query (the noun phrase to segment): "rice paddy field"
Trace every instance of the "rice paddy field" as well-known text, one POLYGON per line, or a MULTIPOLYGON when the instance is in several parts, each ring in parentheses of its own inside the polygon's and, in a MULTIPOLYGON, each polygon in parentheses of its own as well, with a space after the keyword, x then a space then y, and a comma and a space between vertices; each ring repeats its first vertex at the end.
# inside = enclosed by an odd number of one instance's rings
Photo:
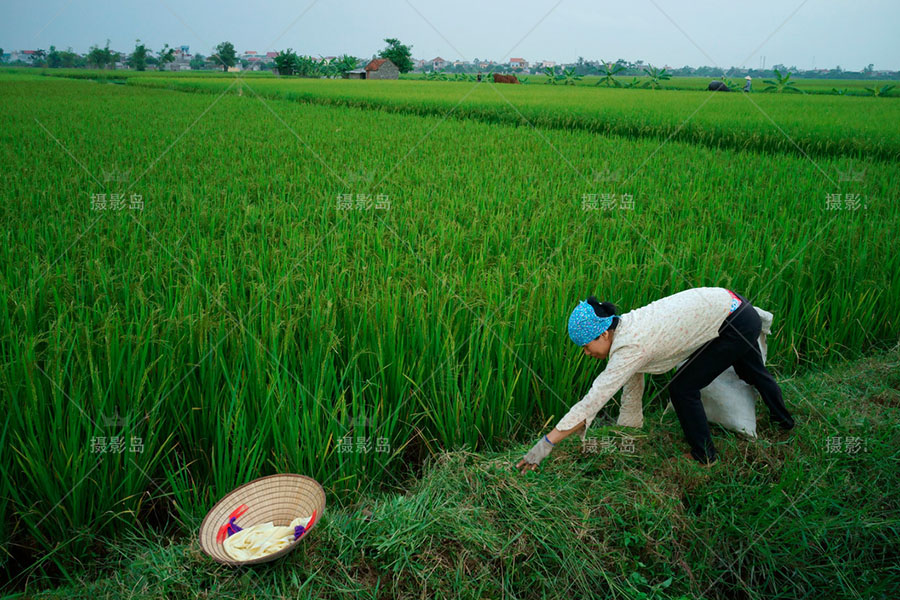
MULTIPOLYGON (((796 85, 800 93, 813 94, 831 94, 835 90, 864 95, 867 87, 888 85, 896 81, 886 79, 845 79, 803 78, 794 74, 791 79, 796 85)), ((706 90, 710 81, 723 79, 719 76, 674 76, 661 82, 662 89, 679 90, 706 90)), ((638 76, 630 75, 616 75, 615 79, 623 86, 636 80, 640 86, 650 79, 645 75, 638 76)), ((543 73, 535 74, 516 74, 526 84, 545 84, 547 79, 543 73)), ((602 77, 595 75, 586 75, 575 82, 575 86, 596 86, 602 77)), ((753 77, 753 87, 757 93, 767 86, 762 81, 768 77, 753 77)), ((408 73, 402 75, 400 79, 424 79, 426 73, 408 73)), ((744 80, 742 75, 731 78, 742 88, 744 80)), ((447 77, 455 79, 456 73, 446 72, 447 77)), ((557 73, 561 73, 562 67, 556 66, 557 73)), ((893 90, 893 95, 898 92, 893 90)))
MULTIPOLYGON (((77 581, 84 569, 111 554, 103 542, 157 529, 189 538, 213 502, 243 482, 273 472, 304 472, 324 484, 331 505, 344 509, 384 491, 405 490, 410 477, 433 476, 427 458, 455 451, 515 454, 580 399, 599 370, 567 340, 566 321, 573 304, 590 293, 628 310, 692 286, 730 286, 776 316, 769 344, 769 367, 784 381, 895 346, 900 312, 897 193, 900 188, 900 100, 816 95, 766 95, 405 81, 288 80, 263 77, 129 77, 125 85, 7 71, 0 73, 3 243, 0 247, 0 393, 1 559, 10 578, 77 581), (348 452, 362 436, 369 448, 348 452)), ((812 560, 798 544, 788 557, 768 553, 756 584, 717 577, 725 569, 702 549, 678 547, 665 560, 688 560, 706 587, 676 571, 649 584, 640 568, 610 575, 606 585, 659 597, 730 597, 735 588, 754 598, 785 577, 782 566, 812 560)), ((829 561, 843 562, 851 574, 882 566, 897 528, 896 501, 877 497, 855 514, 872 528, 820 563, 808 585, 824 584, 829 561)), ((872 460, 842 465, 879 489, 896 492, 897 409, 890 399, 871 427, 872 460)), ((823 408, 815 395, 839 389, 829 384, 785 397, 810 423, 822 421, 807 442, 816 447, 854 421, 851 408, 823 408)), ((750 466, 732 484, 805 488, 817 462, 794 464, 776 484, 750 466)), ((639 531, 656 531, 670 518, 662 511, 628 513, 639 531)), ((385 542, 378 548, 398 555, 385 569, 418 578, 408 553, 385 542)), ((661 414, 667 375, 648 379, 648 414, 661 414)), ((509 585, 553 589, 553 571, 533 580, 512 570, 509 585)), ((781 465, 788 450, 773 441, 759 460, 781 465)), ((350 543, 326 522, 328 545, 350 543)), ((361 575, 368 597, 383 597, 379 586, 361 575)), ((836 594, 854 584, 841 577, 828 583, 836 594)), ((737 520, 733 526, 761 532, 765 526, 737 520)), ((500 481, 495 501, 515 489, 500 481)), ((754 503, 741 518, 765 510, 754 503)))

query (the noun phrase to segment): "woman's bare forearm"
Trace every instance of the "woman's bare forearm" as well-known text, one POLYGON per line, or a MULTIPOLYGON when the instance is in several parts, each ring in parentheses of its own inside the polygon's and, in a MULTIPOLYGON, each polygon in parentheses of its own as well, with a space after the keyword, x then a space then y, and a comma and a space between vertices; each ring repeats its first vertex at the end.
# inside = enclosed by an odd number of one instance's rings
POLYGON ((571 429, 565 430, 561 430, 554 428, 547 436, 551 443, 556 444, 560 441, 573 434, 577 433, 584 428, 585 421, 581 421, 578 425, 571 429))

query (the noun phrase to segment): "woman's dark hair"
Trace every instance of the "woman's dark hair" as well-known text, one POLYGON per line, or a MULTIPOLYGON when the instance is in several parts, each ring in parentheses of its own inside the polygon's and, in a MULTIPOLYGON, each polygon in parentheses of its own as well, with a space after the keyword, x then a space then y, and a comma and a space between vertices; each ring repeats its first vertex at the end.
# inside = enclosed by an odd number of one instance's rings
MULTIPOLYGON (((594 296, 590 296, 586 301, 591 305, 595 313, 599 317, 604 318, 613 315, 618 315, 618 309, 613 303, 607 302, 601 302, 594 296)), ((620 319, 619 316, 615 316, 612 321, 609 327, 609 330, 615 330, 620 319)))

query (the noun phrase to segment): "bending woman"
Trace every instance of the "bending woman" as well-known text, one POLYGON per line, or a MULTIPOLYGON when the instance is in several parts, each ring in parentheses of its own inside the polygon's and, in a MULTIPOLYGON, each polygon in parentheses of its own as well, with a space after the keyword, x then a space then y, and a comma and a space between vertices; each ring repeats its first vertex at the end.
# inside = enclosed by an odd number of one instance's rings
POLYGON ((704 464, 714 463, 717 457, 699 392, 731 365, 740 378, 757 389, 773 420, 786 430, 792 428, 795 422, 784 405, 780 388, 764 365, 757 341, 761 330, 761 320, 756 310, 746 298, 725 288, 701 287, 682 291, 621 315, 611 303, 600 303, 593 297, 579 303, 569 318, 568 329, 571 340, 584 349, 584 353, 598 359, 610 358, 606 368, 594 381, 588 393, 515 465, 522 472, 535 469, 558 442, 574 433, 580 433, 583 441, 587 429, 599 411, 619 389, 623 389, 618 425, 638 427, 643 425, 642 400, 645 373, 663 373, 686 361, 676 372, 668 387, 672 403, 690 448, 690 457, 704 464))

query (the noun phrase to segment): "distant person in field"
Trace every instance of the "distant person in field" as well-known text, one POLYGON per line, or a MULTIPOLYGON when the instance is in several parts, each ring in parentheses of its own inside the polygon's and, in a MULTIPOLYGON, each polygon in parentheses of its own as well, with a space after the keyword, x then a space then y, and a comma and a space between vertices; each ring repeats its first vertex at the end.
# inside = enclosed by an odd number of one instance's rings
POLYGON ((746 81, 744 88, 743 87, 743 92, 751 92, 751 85, 752 77, 748 75, 744 77, 746 81))
POLYGON ((756 388, 769 411, 770 417, 784 429, 791 429, 795 422, 783 403, 781 389, 764 365, 757 341, 761 331, 761 318, 746 297, 721 287, 699 287, 685 290, 620 315, 614 304, 599 301, 592 296, 576 305, 568 321, 569 336, 587 355, 597 359, 609 359, 605 369, 594 381, 589 391, 515 466, 521 473, 535 469, 560 441, 577 432, 585 441, 585 432, 597 414, 619 389, 623 388, 618 426, 641 427, 643 423, 642 400, 645 373, 659 374, 670 370, 683 361, 668 386, 669 395, 690 449, 684 456, 708 466, 718 459, 699 392, 731 365, 742 380, 756 388))

